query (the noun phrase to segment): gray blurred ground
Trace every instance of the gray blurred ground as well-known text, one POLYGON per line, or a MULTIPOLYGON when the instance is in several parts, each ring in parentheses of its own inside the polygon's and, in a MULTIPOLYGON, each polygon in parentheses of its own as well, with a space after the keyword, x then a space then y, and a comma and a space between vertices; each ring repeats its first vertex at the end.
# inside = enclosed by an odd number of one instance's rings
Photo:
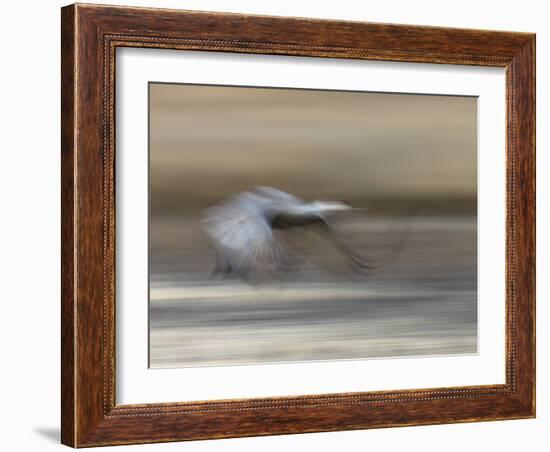
MULTIPOLYGON (((209 271, 215 266, 205 240, 190 221, 166 220, 154 229, 170 244, 175 237, 192 234, 196 256, 188 246, 185 257, 172 247, 171 252, 157 253, 164 258, 151 262, 152 273, 150 311, 150 367, 172 367, 405 356, 476 353, 477 347, 476 258, 476 230, 474 216, 429 217, 415 219, 412 232, 400 256, 384 268, 368 274, 354 274, 328 246, 316 241, 306 245, 310 258, 303 269, 286 280, 252 285, 240 282, 210 278, 209 271)), ((342 234, 364 254, 381 255, 404 229, 389 221, 341 225, 342 234)))

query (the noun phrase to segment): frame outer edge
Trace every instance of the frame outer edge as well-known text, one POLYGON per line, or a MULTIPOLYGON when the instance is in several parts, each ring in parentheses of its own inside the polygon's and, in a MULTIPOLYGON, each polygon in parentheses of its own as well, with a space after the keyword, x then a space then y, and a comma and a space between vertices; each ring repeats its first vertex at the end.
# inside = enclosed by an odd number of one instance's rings
POLYGON ((536 377, 536 255, 537 251, 536 246, 536 35, 534 34, 531 43, 532 51, 531 55, 532 61, 531 67, 532 73, 532 84, 531 88, 532 98, 532 152, 533 158, 532 171, 532 179, 533 189, 532 198, 534 216, 532 222, 532 231, 533 237, 532 248, 533 252, 532 265, 532 272, 531 277, 533 294, 532 309, 532 319, 533 323, 531 337, 531 342, 533 361, 533 369, 531 397, 532 397, 532 415, 536 418, 536 386, 537 382, 536 377))
POLYGON ((527 417, 536 417, 536 343, 535 339, 536 315, 536 159, 536 35, 532 33, 528 42, 515 57, 513 63, 517 69, 517 113, 518 117, 516 125, 518 160, 517 174, 519 185, 516 194, 517 203, 518 257, 517 267, 518 302, 522 307, 518 312, 518 318, 516 324, 519 328, 517 357, 519 369, 523 377, 517 391, 527 417))
POLYGON ((76 59, 75 55, 76 45, 76 5, 71 5, 61 8, 61 176, 61 340, 61 443, 75 448, 77 444, 76 381, 76 303, 75 283, 76 279, 75 238, 75 199, 76 161, 75 157, 76 139, 76 59))

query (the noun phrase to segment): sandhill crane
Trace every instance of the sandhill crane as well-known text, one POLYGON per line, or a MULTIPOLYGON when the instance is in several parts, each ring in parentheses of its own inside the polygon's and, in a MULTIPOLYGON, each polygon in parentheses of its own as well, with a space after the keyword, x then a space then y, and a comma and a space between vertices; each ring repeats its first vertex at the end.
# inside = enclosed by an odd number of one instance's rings
POLYGON ((308 228, 318 232, 358 270, 368 270, 378 266, 354 252, 339 238, 327 221, 328 216, 343 212, 364 209, 352 207, 344 202, 332 201, 315 201, 309 202, 271 187, 257 187, 252 190, 236 194, 223 202, 206 210, 203 221, 204 228, 212 243, 216 256, 216 268, 213 274, 222 274, 226 277, 234 274, 245 280, 262 278, 287 267, 287 251, 281 239, 275 236, 274 230, 283 230, 291 228, 308 228))

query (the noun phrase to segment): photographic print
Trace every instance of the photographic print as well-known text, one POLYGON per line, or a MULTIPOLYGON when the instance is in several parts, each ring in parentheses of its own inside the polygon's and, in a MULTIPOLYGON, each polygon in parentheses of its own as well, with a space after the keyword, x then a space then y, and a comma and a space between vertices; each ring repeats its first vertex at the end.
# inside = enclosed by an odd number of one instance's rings
POLYGON ((154 368, 296 362, 305 361, 469 354, 477 352, 477 130, 477 101, 476 97, 252 87, 149 83, 149 366, 154 368))

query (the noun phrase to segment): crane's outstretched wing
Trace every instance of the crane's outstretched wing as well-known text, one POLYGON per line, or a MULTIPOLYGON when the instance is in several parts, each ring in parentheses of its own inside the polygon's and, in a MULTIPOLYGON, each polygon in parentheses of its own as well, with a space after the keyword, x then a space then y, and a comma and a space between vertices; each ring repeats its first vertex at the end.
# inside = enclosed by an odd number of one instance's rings
POLYGON ((306 204, 304 200, 295 196, 272 187, 264 186, 258 186, 254 188, 254 194, 264 199, 265 202, 269 202, 278 204, 291 205, 301 205, 306 204))
POLYGON ((203 225, 213 244, 216 254, 218 270, 227 273, 236 273, 244 279, 260 278, 276 270, 283 256, 283 246, 274 235, 266 215, 267 204, 265 198, 254 192, 246 192, 234 196, 225 202, 206 210, 203 225))
POLYGON ((379 214, 378 220, 382 220, 378 227, 372 229, 366 225, 377 221, 377 215, 372 208, 367 209, 360 209, 349 212, 356 217, 350 223, 356 231, 354 235, 353 231, 340 235, 338 222, 334 223, 328 222, 318 225, 317 232, 339 252, 355 270, 361 271, 365 270, 370 271, 383 268, 399 257, 412 233, 418 210, 416 205, 403 206, 402 211, 393 211, 391 218, 386 214, 379 214), (365 239, 367 235, 376 238, 376 243, 371 252, 367 250, 365 239), (359 231, 363 238, 357 238, 350 243, 348 236, 357 236, 359 231))
POLYGON ((325 222, 316 223, 318 230, 321 234, 351 265, 356 270, 375 270, 383 267, 395 259, 400 254, 411 231, 411 224, 402 235, 400 238, 384 256, 376 258, 359 254, 353 250, 342 239, 330 225, 325 222))

